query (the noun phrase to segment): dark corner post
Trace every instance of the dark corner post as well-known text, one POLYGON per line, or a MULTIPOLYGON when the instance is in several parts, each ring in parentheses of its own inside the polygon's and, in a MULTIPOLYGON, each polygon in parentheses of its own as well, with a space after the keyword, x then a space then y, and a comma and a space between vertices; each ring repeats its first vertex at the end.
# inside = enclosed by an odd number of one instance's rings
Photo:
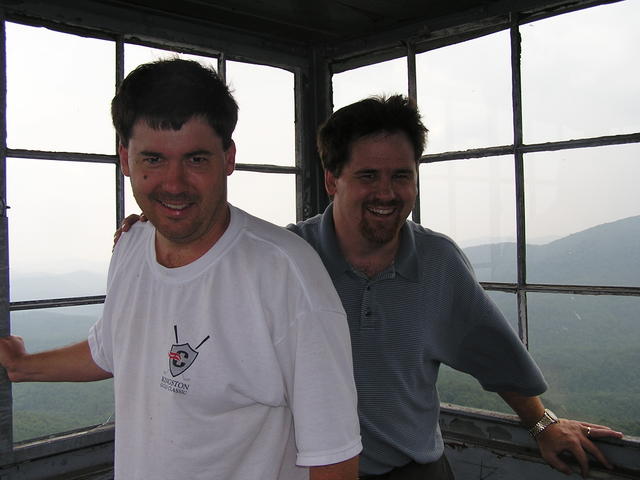
MULTIPOLYGON (((115 163, 115 178, 116 200, 116 230, 120 226, 124 217, 125 209, 125 200, 124 196, 125 188, 125 181, 124 176, 121 170, 118 156, 119 140, 116 134, 115 143, 116 156, 115 163)), ((116 75, 115 82, 114 94, 124 78, 124 39, 120 36, 116 41, 115 47, 116 49, 116 66, 115 71, 116 75)))
POLYGON ((296 71, 295 87, 296 123, 296 165, 300 172, 297 176, 297 221, 303 220, 323 211, 329 202, 324 186, 324 174, 317 151, 316 142, 316 134, 320 125, 327 119, 332 112, 332 96, 330 67, 323 49, 313 48, 307 64, 296 71))
MULTIPOLYGON (((414 41, 406 41, 407 59, 408 97, 417 105, 418 101, 417 96, 417 78, 416 55, 416 49, 414 41)), ((420 170, 418 167, 417 172, 417 191, 418 191, 412 213, 412 220, 416 223, 421 223, 420 192, 420 170)))
MULTIPOLYGON (((0 106, 2 113, 0 117, 0 189, 0 338, 10 334, 10 306, 9 273, 8 224, 6 197, 7 190, 6 173, 7 132, 6 125, 6 94, 7 90, 6 73, 6 41, 4 17, 4 12, 0 9, 0 106)), ((12 455, 13 443, 12 392, 10 383, 4 369, 0 366, 0 464, 7 463, 6 459, 12 455)))
POLYGON ((511 54, 512 76, 512 94, 514 141, 515 188, 516 198, 516 227, 517 249, 517 275, 518 325, 519 335, 524 344, 528 347, 527 298, 526 292, 524 288, 526 283, 526 254, 525 213, 524 168, 523 139, 522 101, 521 84, 521 38, 519 28, 519 17, 517 13, 511 13, 511 54))

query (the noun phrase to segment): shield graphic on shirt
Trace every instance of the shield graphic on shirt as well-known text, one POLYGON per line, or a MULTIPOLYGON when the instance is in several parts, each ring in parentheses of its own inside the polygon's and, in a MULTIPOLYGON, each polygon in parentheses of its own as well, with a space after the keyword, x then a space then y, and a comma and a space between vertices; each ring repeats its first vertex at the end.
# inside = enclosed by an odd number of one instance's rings
POLYGON ((198 354, 189 344, 183 344, 177 345, 173 344, 169 353, 169 362, 170 372, 173 377, 175 377, 185 372, 194 362, 198 354))

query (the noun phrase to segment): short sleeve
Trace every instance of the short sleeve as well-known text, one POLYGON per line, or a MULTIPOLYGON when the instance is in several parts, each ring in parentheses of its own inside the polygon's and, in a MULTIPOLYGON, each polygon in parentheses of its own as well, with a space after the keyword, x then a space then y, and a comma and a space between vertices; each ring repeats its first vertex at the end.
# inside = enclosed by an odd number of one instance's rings
POLYGON ((362 449, 357 411, 357 397, 353 375, 350 339, 346 318, 343 312, 318 311, 304 313, 291 324, 289 334, 276 345, 277 354, 285 377, 287 400, 293 415, 297 452, 297 464, 301 466, 316 466, 336 463, 355 457, 362 449))
POLYGON ((474 307, 475 317, 469 322, 469 326, 462 338, 457 353, 457 365, 451 366, 475 377, 485 390, 494 392, 507 391, 515 391, 527 396, 539 395, 547 390, 547 385, 541 372, 522 342, 497 307, 484 291, 477 292, 479 298, 474 307))

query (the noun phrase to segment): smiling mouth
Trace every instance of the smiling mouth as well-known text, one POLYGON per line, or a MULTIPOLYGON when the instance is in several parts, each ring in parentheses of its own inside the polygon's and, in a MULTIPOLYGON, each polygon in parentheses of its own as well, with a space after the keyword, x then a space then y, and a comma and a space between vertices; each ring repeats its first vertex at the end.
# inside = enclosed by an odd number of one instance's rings
POLYGON ((381 206, 367 206, 365 207, 367 211, 377 216, 389 216, 393 214, 397 211, 397 205, 387 206, 381 206))
POLYGON ((192 203, 180 203, 178 204, 174 203, 160 202, 163 206, 169 209, 174 210, 180 211, 185 209, 189 207, 192 203))

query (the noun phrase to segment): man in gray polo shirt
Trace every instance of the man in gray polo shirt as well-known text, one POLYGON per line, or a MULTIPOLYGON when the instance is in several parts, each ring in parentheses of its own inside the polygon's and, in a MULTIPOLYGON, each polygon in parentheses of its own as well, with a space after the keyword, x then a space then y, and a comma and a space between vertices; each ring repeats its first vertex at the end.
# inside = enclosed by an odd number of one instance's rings
POLYGON ((510 326, 476 280, 472 268, 462 251, 451 239, 407 220, 417 196, 417 166, 425 144, 427 132, 414 105, 404 97, 369 98, 336 111, 319 131, 318 145, 325 172, 325 186, 333 201, 323 214, 287 227, 308 241, 319 253, 339 293, 349 320, 363 445, 360 463, 360 478, 409 479, 447 479, 454 478, 443 454, 444 446, 438 423, 439 401, 435 384, 441 362, 476 377, 485 390, 496 392, 511 406, 538 441, 542 456, 556 469, 569 474, 571 468, 557 456, 561 451, 572 451, 586 476, 588 451, 609 468, 609 463, 588 437, 622 436, 607 427, 559 419, 544 407, 537 396, 547 389, 542 374, 510 326))
MULTIPOLYGON (((451 239, 407 220, 417 196, 417 166, 426 141, 426 130, 414 105, 401 95, 388 98, 370 98, 336 111, 319 131, 318 145, 325 172, 325 186, 333 201, 323 214, 287 227, 308 241, 318 252, 340 296, 349 321, 363 450, 360 457, 360 479, 417 480, 453 479, 453 475, 444 456, 444 446, 438 423, 439 400, 435 384, 441 362, 475 377, 485 389, 499 394, 514 410, 536 438, 543 457, 556 469, 568 474, 572 470, 558 455, 565 450, 573 453, 584 476, 588 469, 587 451, 607 467, 611 466, 590 438, 623 436, 607 427, 557 418, 536 397, 547 388, 541 373, 510 326, 480 286, 465 255, 451 239)), ((134 218, 130 217, 122 228, 127 229, 134 218)))

